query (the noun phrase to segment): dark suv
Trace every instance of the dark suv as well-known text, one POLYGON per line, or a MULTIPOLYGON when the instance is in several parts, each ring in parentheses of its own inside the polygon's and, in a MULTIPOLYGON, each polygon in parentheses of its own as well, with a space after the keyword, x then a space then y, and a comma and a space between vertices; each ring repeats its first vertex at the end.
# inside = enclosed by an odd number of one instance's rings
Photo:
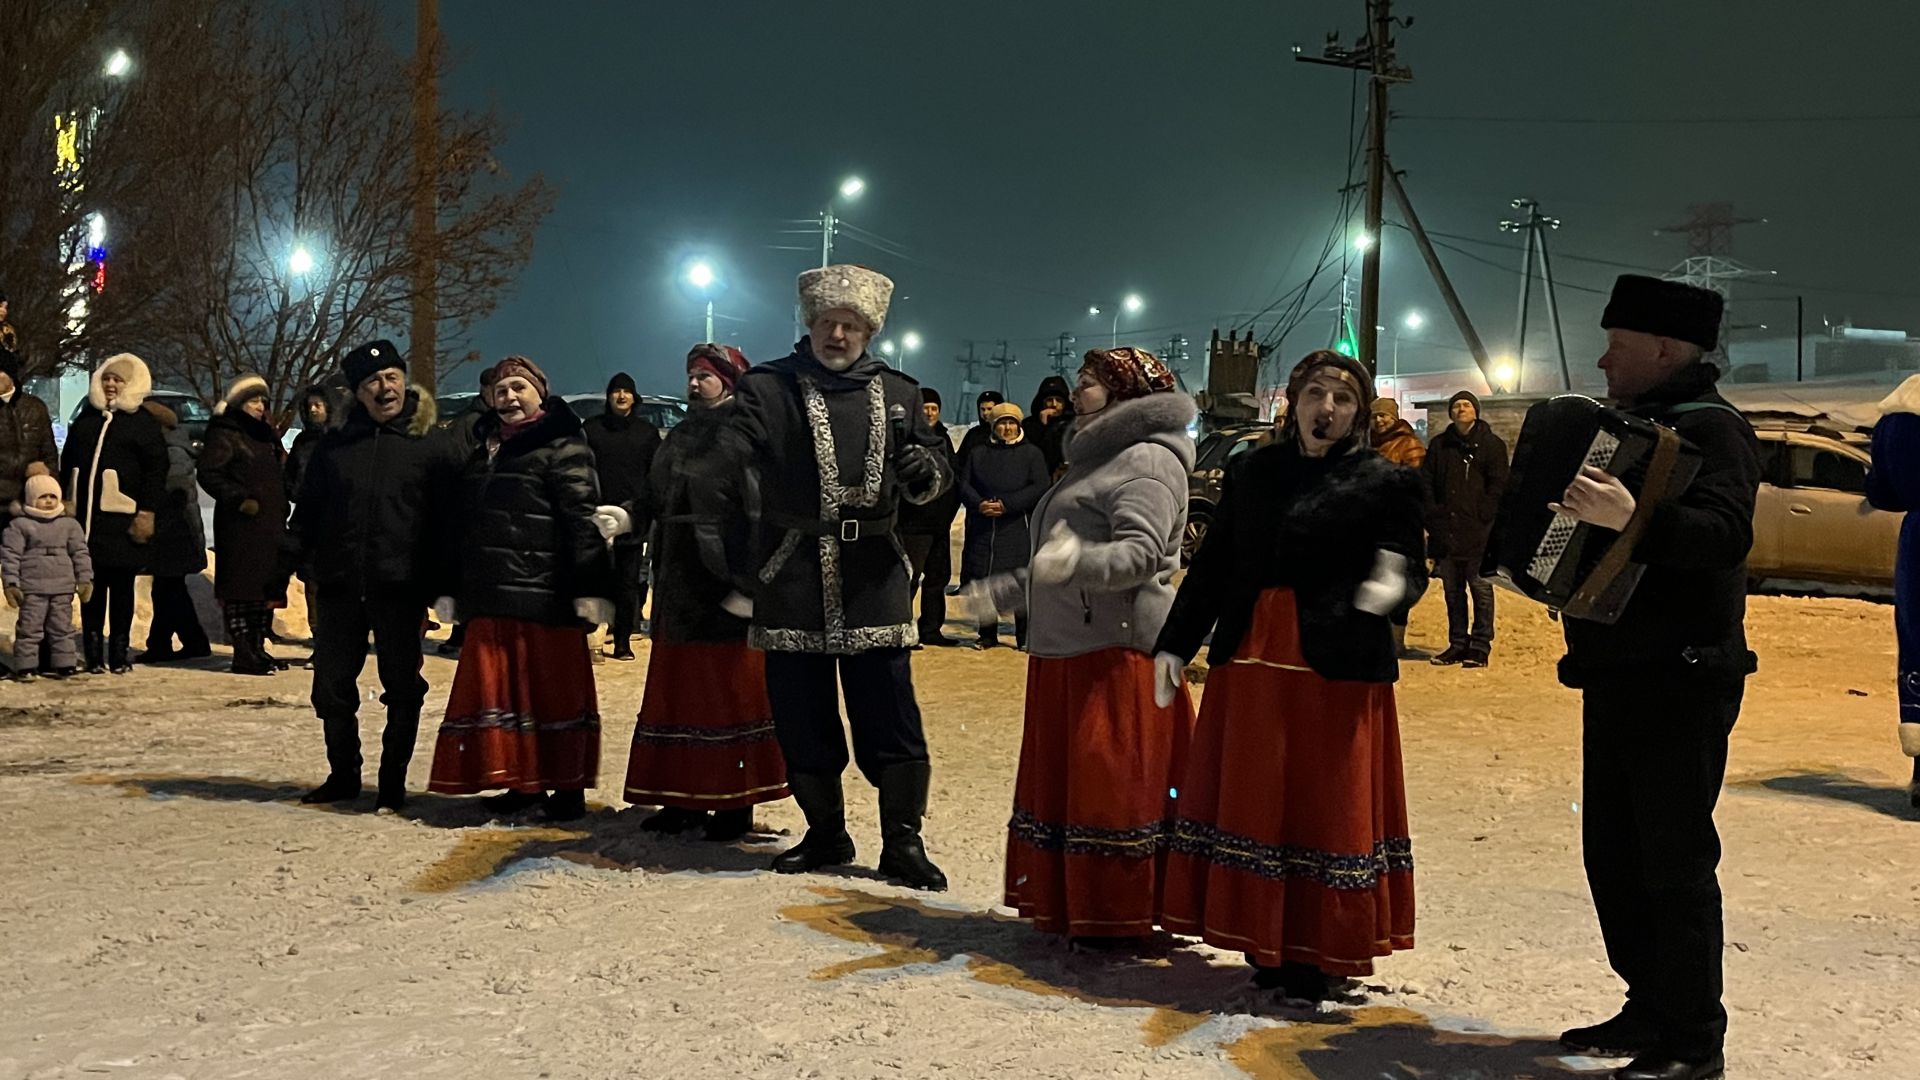
POLYGON ((1232 459, 1255 448, 1273 429, 1271 422, 1247 422, 1231 424, 1218 428, 1203 437, 1196 448, 1195 466, 1190 474, 1188 520, 1181 547, 1182 565, 1188 565, 1204 538, 1219 501, 1226 467, 1232 459))

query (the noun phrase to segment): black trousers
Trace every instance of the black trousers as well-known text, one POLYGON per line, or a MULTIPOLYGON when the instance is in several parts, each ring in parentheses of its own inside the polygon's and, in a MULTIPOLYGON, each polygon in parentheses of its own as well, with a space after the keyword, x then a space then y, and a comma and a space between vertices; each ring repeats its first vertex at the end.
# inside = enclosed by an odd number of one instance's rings
POLYGON ((319 618, 315 638, 311 702, 323 725, 331 775, 345 779, 358 779, 362 763, 357 715, 360 699, 358 679, 365 665, 368 637, 372 636, 387 719, 383 735, 380 774, 386 785, 403 784, 417 734, 420 714, 428 686, 422 675, 421 633, 424 605, 416 598, 377 595, 362 600, 338 590, 328 590, 317 598, 319 618))
POLYGON ((1739 713, 1742 690, 1626 687, 1586 691, 1584 698, 1583 850, 1587 875, 1610 964, 1627 985, 1627 1009, 1655 1022, 1661 1034, 1662 1048, 1688 1058, 1717 1052, 1724 1043, 1722 899, 1716 872, 1722 848, 1712 816, 1724 779, 1730 734, 1739 713))
POLYGON ((909 649, 891 648, 847 656, 770 652, 765 657, 767 686, 776 732, 789 771, 838 776, 849 761, 838 705, 839 692, 844 692, 853 745, 853 760, 869 782, 877 783, 881 770, 890 765, 929 760, 919 710, 912 685, 909 649))
POLYGON ((610 630, 611 636, 619 643, 631 638, 643 610, 646 592, 644 546, 638 543, 629 545, 615 545, 612 550, 615 579, 613 602, 615 611, 610 630))
POLYGON ((147 637, 146 650, 170 651, 174 637, 178 637, 181 650, 196 650, 208 647, 208 636, 200 623, 184 575, 154 575, 151 580, 153 615, 147 637))
POLYGON ((95 566, 93 595, 82 607, 82 626, 85 633, 104 634, 110 640, 125 641, 130 634, 135 600, 134 587, 136 574, 133 570, 95 566))
POLYGON ((923 641, 941 637, 946 619, 946 589, 952 576, 950 535, 916 535, 903 533, 900 538, 910 561, 915 583, 913 588, 920 593, 920 605, 917 623, 919 636, 923 641))
POLYGON ((1453 647, 1464 647, 1488 650, 1494 636, 1494 584, 1490 578, 1482 577, 1478 572, 1479 559, 1467 560, 1449 558, 1436 561, 1436 571, 1444 586, 1449 626, 1449 644, 1453 647), (1471 623, 1469 627, 1469 595, 1471 599, 1471 623))

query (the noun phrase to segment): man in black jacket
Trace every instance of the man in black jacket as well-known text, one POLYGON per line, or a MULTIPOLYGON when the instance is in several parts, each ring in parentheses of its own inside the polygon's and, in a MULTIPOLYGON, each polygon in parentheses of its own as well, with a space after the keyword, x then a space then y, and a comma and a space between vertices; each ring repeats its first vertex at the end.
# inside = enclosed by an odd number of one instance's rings
MULTIPOLYGON (((959 507, 957 486, 924 506, 905 505, 900 509, 898 531, 912 567, 920 602, 918 634, 919 646, 954 647, 960 643, 944 636, 946 589, 952 577, 951 532, 959 507)), ((941 420, 942 399, 935 389, 922 386, 923 413, 928 426, 941 437, 937 450, 944 450, 950 468, 957 475, 955 455, 941 420)))
POLYGON ((749 642, 765 652, 769 698, 793 793, 809 824, 803 841, 774 859, 775 871, 802 872, 852 861, 856 850, 846 830, 840 776, 849 760, 838 707, 844 690, 857 766, 878 789, 883 841, 879 872, 919 888, 944 889, 947 879, 927 858, 919 831, 931 777, 927 751, 911 679, 910 648, 918 638, 911 607, 911 572, 895 531, 900 503, 925 505, 945 494, 953 482, 941 435, 921 421, 919 385, 866 351, 884 323, 894 283, 863 266, 839 265, 806 272, 799 280, 800 302, 809 331, 789 357, 753 368, 739 379, 726 442, 730 449, 717 481, 740 485, 723 499, 736 528, 727 559, 738 589, 727 608, 751 619, 749 642))
POLYGON ((422 676, 421 623, 427 604, 447 590, 443 569, 453 558, 440 539, 454 523, 448 499, 457 486, 460 462, 452 439, 434 431, 434 399, 407 384, 405 358, 391 342, 378 341, 356 348, 342 363, 356 400, 340 427, 326 434, 309 463, 288 533, 290 563, 301 566, 318 586, 319 615, 313 660, 312 703, 324 726, 329 766, 328 780, 302 799, 309 804, 355 799, 362 788, 357 681, 372 634, 387 715, 379 773, 378 808, 396 810, 404 804, 405 782, 427 684, 422 676))
POLYGON ((1429 490, 1429 550, 1444 587, 1449 624, 1449 648, 1432 658, 1431 663, 1479 668, 1488 665, 1494 632, 1494 589, 1491 579, 1480 576, 1479 570, 1508 475, 1508 447, 1480 416, 1480 401, 1471 391, 1461 390, 1449 400, 1450 424, 1431 441, 1423 467, 1429 490))
POLYGON ((659 430, 634 412, 638 401, 634 379, 622 371, 612 377, 607 387, 605 412, 584 422, 583 433, 593 453, 602 502, 633 507, 639 512, 632 519, 632 530, 614 539, 612 550, 615 580, 613 601, 615 610, 610 630, 614 659, 628 661, 636 658, 629 642, 645 600, 643 545, 651 525, 645 498, 650 470, 661 441, 659 430))
POLYGON ((971 452, 993 441, 992 422, 988 419, 992 409, 1006 400, 998 391, 987 390, 980 393, 976 401, 977 423, 965 432, 958 447, 955 458, 956 472, 971 452))
POLYGON ((1744 637, 1746 570, 1760 469, 1756 439, 1748 422, 1714 390, 1719 371, 1703 357, 1717 342, 1723 307, 1719 294, 1680 283, 1630 275, 1619 278, 1602 321, 1610 342, 1600 364, 1618 407, 1675 429, 1703 454, 1699 473, 1679 497, 1643 509, 1619 480, 1589 466, 1572 482, 1558 508, 1605 530, 1643 529, 1632 556, 1647 569, 1623 614, 1612 626, 1567 618, 1560 680, 1584 694, 1583 845, 1587 874, 1610 964, 1626 984, 1626 1007, 1605 1023, 1566 1032, 1562 1042, 1585 1053, 1635 1057, 1617 1076, 1623 1080, 1708 1080, 1722 1076, 1727 1015, 1722 1004, 1722 910, 1716 871, 1721 847, 1712 816, 1724 777, 1730 736, 1755 659, 1744 637))
POLYGON ((10 508, 20 502, 29 466, 40 462, 49 473, 57 474, 59 458, 48 408, 41 399, 29 393, 20 385, 22 374, 18 354, 0 346, 0 528, 4 528, 11 515, 10 508))
POLYGON ((1071 390, 1063 376, 1053 374, 1043 379, 1036 392, 1031 409, 1023 424, 1026 440, 1042 451, 1050 478, 1059 478, 1065 463, 1065 436, 1075 416, 1071 401, 1071 390))

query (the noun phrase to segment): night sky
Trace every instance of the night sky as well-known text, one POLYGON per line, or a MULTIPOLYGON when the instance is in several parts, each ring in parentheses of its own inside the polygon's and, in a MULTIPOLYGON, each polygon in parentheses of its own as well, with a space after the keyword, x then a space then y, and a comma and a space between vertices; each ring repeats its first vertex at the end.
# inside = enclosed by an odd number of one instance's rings
MULTIPOLYGON (((1021 361, 1009 381, 1022 403, 1048 367, 1045 348, 1063 330, 1085 347, 1106 343, 1110 322, 1085 308, 1137 291, 1148 306, 1123 324, 1122 338, 1159 350, 1174 333, 1189 338, 1196 377, 1210 328, 1229 326, 1307 276, 1339 214, 1356 84, 1346 71, 1293 62, 1291 43, 1317 53, 1330 29, 1350 40, 1363 28, 1360 0, 1293 2, 900 2, 550 3, 465 0, 444 5, 443 28, 456 69, 442 93, 451 106, 495 106, 513 123, 502 161, 515 174, 543 173, 561 192, 520 285, 472 342, 488 358, 521 351, 538 359, 567 391, 600 390, 611 371, 630 370, 646 392, 680 394, 684 350, 701 336, 702 306, 676 283, 688 257, 710 256, 726 278, 718 335, 766 361, 792 345, 792 278, 818 261, 818 232, 796 234, 850 173, 868 182, 845 219, 898 245, 897 255, 842 235, 837 255, 885 271, 899 283, 890 332, 919 331, 926 343, 904 369, 952 396, 961 377, 953 358, 971 337, 984 356, 1005 338, 1021 361)), ((1514 196, 1533 196, 1565 225, 1552 237, 1572 364, 1589 372, 1602 340, 1594 324, 1618 263, 1661 272, 1686 255, 1685 239, 1653 231, 1685 220, 1687 203, 1725 201, 1768 223, 1737 230, 1733 255, 1777 276, 1737 290, 1734 323, 1791 331, 1794 294, 1805 294, 1809 330, 1847 317, 1864 326, 1920 328, 1920 226, 1911 197, 1920 153, 1920 74, 1909 53, 1920 34, 1920 6, 1874 0, 1563 3, 1407 0, 1399 53, 1417 81, 1395 90, 1390 152, 1427 227, 1456 249, 1441 252, 1490 348, 1511 353, 1519 282, 1517 241, 1496 229, 1514 196)), ((1469 361, 1405 232, 1386 231, 1383 323, 1419 309, 1429 322, 1400 345, 1402 371, 1459 367, 1469 361)), ((1309 318, 1282 347, 1288 359, 1329 341, 1331 311, 1309 318)), ((1540 314, 1530 350, 1550 347, 1540 314)), ((391 0, 403 27, 413 4, 391 0)))

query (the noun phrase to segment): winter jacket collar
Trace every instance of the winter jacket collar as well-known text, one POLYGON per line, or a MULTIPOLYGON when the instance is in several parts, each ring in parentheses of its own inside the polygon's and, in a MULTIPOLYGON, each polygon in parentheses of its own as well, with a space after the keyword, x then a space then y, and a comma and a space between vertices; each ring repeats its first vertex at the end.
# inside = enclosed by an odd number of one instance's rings
POLYGON ((1455 424, 1449 422, 1436 440, 1471 451, 1477 451, 1483 446, 1487 437, 1492 434, 1491 428, 1484 419, 1476 419, 1465 435, 1461 434, 1455 424))
POLYGON ((1653 414, 1679 403, 1695 401, 1713 392, 1720 377, 1719 369, 1710 362, 1701 361, 1680 370, 1659 386, 1649 391, 1626 408, 1629 412, 1653 414))
POLYGON ((1375 432, 1372 437, 1373 444, 1376 449, 1397 438, 1410 437, 1417 438, 1417 434, 1411 423, 1404 419, 1399 419, 1384 432, 1375 432))
POLYGON ((1076 418, 1066 437, 1065 450, 1067 461, 1074 467, 1098 465, 1133 445, 1150 441, 1169 447, 1190 470, 1195 449, 1186 431, 1196 414, 1195 402, 1188 395, 1176 393, 1156 393, 1132 400, 1114 402, 1093 416, 1076 418))
MULTIPOLYGON (((227 410, 215 416, 209 423, 209 428, 229 427, 249 438, 261 442, 278 444, 279 435, 267 421, 252 416, 241 410, 227 410)), ((173 426, 162 420, 162 427, 173 426)))
MULTIPOLYGON (((539 418, 505 439, 499 446, 498 455, 505 457, 518 456, 549 445, 561 439, 582 434, 583 423, 561 396, 551 395, 543 403, 543 412, 539 418)), ((496 413, 490 413, 479 421, 476 431, 476 441, 482 445, 501 432, 504 426, 496 413)))
POLYGON ((437 406, 434 398, 417 385, 411 385, 406 394, 406 401, 399 415, 384 425, 376 425, 364 406, 356 398, 338 430, 344 437, 357 438, 369 436, 379 427, 388 432, 418 438, 433 430, 437 417, 437 406))
POLYGON ((1887 397, 1880 403, 1879 408, 1882 415, 1906 414, 1920 414, 1920 375, 1914 375, 1906 379, 1887 397))

